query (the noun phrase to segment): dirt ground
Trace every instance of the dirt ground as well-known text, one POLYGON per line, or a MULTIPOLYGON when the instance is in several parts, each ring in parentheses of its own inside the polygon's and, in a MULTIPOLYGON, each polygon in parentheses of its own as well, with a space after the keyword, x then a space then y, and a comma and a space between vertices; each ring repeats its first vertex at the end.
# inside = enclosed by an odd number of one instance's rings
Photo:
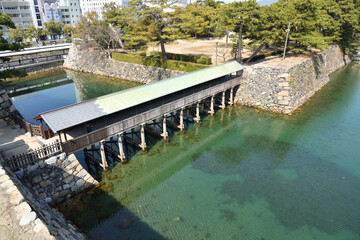
MULTIPOLYGON (((171 53, 186 54, 198 55, 200 56, 205 55, 212 58, 212 62, 215 66, 216 62, 216 55, 217 57, 217 64, 234 59, 234 56, 230 54, 231 50, 232 43, 230 39, 226 45, 226 37, 219 39, 215 38, 205 39, 200 39, 178 40, 165 46, 166 51, 171 53), (217 54, 215 53, 217 48, 217 54)), ((288 68, 298 63, 303 61, 310 57, 304 56, 288 56, 284 61, 278 56, 273 56, 261 61, 255 64, 269 67, 273 67, 288 68)), ((242 54, 244 58, 251 56, 252 52, 244 47, 242 54)), ((160 51, 160 46, 150 46, 148 51, 160 51)))
POLYGON ((25 153, 29 149, 35 149, 40 147, 44 144, 54 143, 58 137, 56 136, 52 138, 46 140, 36 136, 31 136, 25 133, 25 130, 17 127, 12 126, 8 126, 0 129, 0 154, 5 158, 9 158, 14 155, 25 153))
MULTIPOLYGON (((178 40, 175 42, 168 44, 166 44, 165 48, 167 52, 182 54, 205 55, 212 58, 213 64, 216 64, 216 44, 218 41, 217 52, 217 59, 219 64, 225 61, 229 61, 235 57, 230 54, 232 43, 229 39, 228 44, 226 44, 226 37, 219 39, 215 38, 205 39, 201 39, 192 40, 194 39, 186 40, 178 40)), ((148 51, 160 51, 160 47, 156 46, 152 47, 150 45, 148 51)), ((251 53, 246 48, 243 52, 243 57, 248 57, 251 53)))
POLYGON ((310 56, 287 56, 284 61, 281 56, 273 56, 257 62, 252 64, 249 65, 251 65, 259 67, 264 67, 277 68, 288 69, 310 58, 310 56))
MULTIPOLYGON (((194 40, 178 40, 165 46, 165 50, 170 53, 189 54, 202 56, 204 55, 212 58, 212 62, 215 66, 216 62, 216 43, 218 43, 217 50, 217 64, 234 59, 234 56, 230 54, 232 42, 231 43, 230 39, 227 45, 225 38, 220 39, 214 38, 210 39, 194 40)), ((284 61, 280 56, 275 56, 267 58, 261 61, 254 63, 258 66, 266 67, 283 68, 289 68, 311 57, 303 55, 305 56, 287 56, 284 61)), ((242 54, 244 58, 252 56, 252 51, 244 48, 242 54)), ((149 47, 148 51, 161 51, 159 46, 149 47)))

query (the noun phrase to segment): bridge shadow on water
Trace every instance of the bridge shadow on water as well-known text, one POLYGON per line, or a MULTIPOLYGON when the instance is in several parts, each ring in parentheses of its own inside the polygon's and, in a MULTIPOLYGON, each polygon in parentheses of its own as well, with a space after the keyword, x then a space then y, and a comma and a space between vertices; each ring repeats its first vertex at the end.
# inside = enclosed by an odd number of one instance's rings
MULTIPOLYGON (((161 124, 162 120, 159 118, 156 123, 151 126, 147 125, 145 136, 146 150, 142 150, 140 146, 141 140, 140 133, 140 126, 132 130, 134 131, 128 131, 129 136, 123 137, 124 147, 124 151, 126 158, 126 162, 122 163, 119 157, 119 148, 117 136, 106 140, 105 149, 106 163, 107 161, 109 171, 112 169, 118 164, 127 164, 136 154, 141 154, 145 156, 154 154, 157 152, 151 151, 154 146, 160 142, 166 144, 170 143, 173 136, 181 131, 177 127, 180 123, 178 118, 167 120, 167 130, 168 136, 166 140, 161 136, 162 130, 161 124)), ((90 174, 100 182, 102 179, 103 169, 99 164, 101 157, 100 148, 100 144, 96 144, 94 150, 90 150, 86 152, 82 150, 75 153, 76 157, 85 169, 89 171, 90 174), (94 154, 96 159, 94 162, 94 154), (89 154, 89 151, 93 152, 89 154)), ((184 118, 184 134, 186 134, 186 130, 194 124, 196 124, 194 117, 189 116, 184 118)), ((207 110, 202 110, 200 113, 201 118, 203 119, 208 116, 207 110)), ((195 112, 194 108, 192 111, 195 112)))
MULTIPOLYGON (((135 177, 131 177, 132 172, 126 172, 128 168, 135 168, 132 164, 120 166, 125 173, 120 173, 119 168, 115 173, 108 170, 104 172, 100 169, 95 169, 94 174, 101 174, 101 181, 99 186, 82 193, 67 201, 57 206, 61 212, 87 234, 90 239, 167 239, 166 234, 168 230, 166 226, 155 230, 148 224, 142 220, 142 217, 146 217, 144 212, 135 212, 127 207, 130 203, 170 177, 193 160, 199 158, 192 149, 196 149, 202 145, 202 143, 192 145, 190 149, 184 148, 184 152, 188 152, 186 158, 170 158, 159 160, 151 161, 150 166, 144 162, 137 162, 137 164, 144 165, 146 171, 138 176, 142 179, 135 177), (122 182, 121 178, 133 179, 122 182), (118 188, 122 189, 120 192, 118 188)), ((128 162, 131 162, 133 156, 137 155, 136 160, 141 160, 159 153, 161 151, 166 151, 166 146, 182 146, 177 143, 173 143, 171 138, 179 134, 183 140, 192 139, 198 143, 197 131, 201 129, 211 129, 213 122, 218 120, 213 118, 209 118, 194 129, 181 135, 177 129, 169 129, 169 136, 170 140, 166 141, 160 140, 162 138, 151 134, 147 134, 146 139, 148 146, 148 152, 142 153, 140 148, 128 149, 128 162)), ((232 108, 229 108, 219 114, 220 126, 228 119, 231 119, 232 108)), ((107 156, 108 163, 113 167, 118 163, 107 156)), ((186 129, 192 126, 194 121, 191 118, 186 125, 186 129)), ((169 218, 169 227, 175 220, 169 218)), ((203 112, 202 117, 208 116, 203 112)), ((221 129, 221 133, 226 132, 221 129)))
MULTIPOLYGON (((84 158, 82 151, 80 151, 75 154, 83 166, 87 168, 91 175, 97 178, 100 183, 97 187, 81 193, 73 198, 62 203, 57 206, 63 214, 88 235, 89 239, 168 239, 151 227, 125 205, 129 200, 127 195, 119 196, 113 189, 114 187, 112 181, 120 176, 111 173, 112 168, 119 164, 119 159, 106 151, 106 158, 110 170, 103 171, 99 165, 89 163, 84 158), (126 203, 120 199, 125 199, 126 203)), ((128 142, 128 146, 124 148, 127 158, 127 163, 129 163, 135 155, 147 157, 159 153, 159 149, 152 148, 163 141, 164 146, 172 144, 171 140, 174 134, 179 134, 179 130, 174 128, 168 127, 169 136, 167 140, 163 140, 161 135, 147 132, 146 137, 147 151, 142 152, 141 148, 128 142)), ((117 139, 113 139, 115 143, 107 143, 106 148, 109 150, 113 148, 116 153, 120 152, 116 143, 117 139)), ((186 129, 193 125, 195 120, 188 118, 184 123, 186 129)), ((100 152, 96 151, 98 159, 100 159, 100 152)), ((135 136, 135 141, 139 141, 139 136, 135 136)), ((156 127, 160 134, 161 127, 156 127)), ((206 117, 204 111, 201 116, 206 117)), ((167 228, 160 231, 167 232, 167 228)), ((187 164, 185 161, 180 167, 187 164)), ((126 185, 124 188, 132 188, 126 185)), ((184 132, 184 137, 188 134, 184 132)), ((127 169, 127 164, 123 166, 127 169)), ((174 125, 179 123, 176 121, 174 125)), ((200 124, 199 128, 203 127, 200 124)))
POLYGON ((65 215, 67 219, 71 219, 72 222, 76 222, 77 227, 84 231, 89 239, 127 239, 131 240, 135 239, 162 240, 168 239, 155 230, 145 222, 141 220, 138 216, 122 204, 107 192, 102 189, 110 187, 105 184, 97 188, 89 190, 80 194, 69 200, 68 200, 57 206, 60 211, 65 215))

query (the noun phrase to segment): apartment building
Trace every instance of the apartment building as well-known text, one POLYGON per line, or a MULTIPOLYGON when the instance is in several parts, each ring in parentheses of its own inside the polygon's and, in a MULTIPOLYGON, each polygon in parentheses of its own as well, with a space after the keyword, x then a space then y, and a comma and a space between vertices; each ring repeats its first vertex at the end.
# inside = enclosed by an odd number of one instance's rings
MULTIPOLYGON (((44 24, 44 18, 42 10, 42 5, 41 0, 0 0, 0 13, 6 13, 10 15, 16 27, 19 27, 25 30, 28 25, 33 25, 38 28, 43 28, 44 24)), ((4 38, 8 39, 9 30, 4 28, 4 38)))
POLYGON ((57 3, 58 10, 60 19, 60 23, 61 22, 65 24, 74 26, 81 16, 81 11, 80 4, 79 0, 59 0, 57 3))
POLYGON ((57 5, 54 3, 49 4, 50 3, 46 3, 48 2, 44 3, 44 11, 45 21, 48 22, 52 20, 52 21, 56 22, 60 22, 60 20, 57 5))
POLYGON ((93 11, 94 11, 97 13, 100 18, 102 18, 102 9, 105 4, 113 2, 118 5, 121 6, 127 7, 130 0, 80 0, 80 4, 83 15, 85 16, 93 11))

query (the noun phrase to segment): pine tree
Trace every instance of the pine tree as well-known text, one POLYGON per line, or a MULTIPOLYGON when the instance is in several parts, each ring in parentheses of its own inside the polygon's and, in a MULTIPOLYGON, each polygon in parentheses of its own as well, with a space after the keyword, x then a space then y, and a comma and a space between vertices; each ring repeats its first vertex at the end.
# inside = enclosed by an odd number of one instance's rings
POLYGON ((180 38, 184 37, 184 35, 180 30, 179 19, 177 16, 176 5, 180 1, 176 0, 150 0, 146 2, 146 4, 139 0, 130 2, 130 7, 133 13, 137 15, 137 20, 135 24, 132 32, 128 34, 132 39, 143 40, 147 39, 147 42, 159 42, 160 44, 162 54, 162 58, 166 59, 165 43, 168 43, 180 38))
POLYGON ((258 21, 259 17, 259 12, 258 14, 259 6, 255 0, 247 0, 240 2, 234 2, 221 6, 219 10, 219 25, 220 29, 227 31, 233 31, 238 33, 238 44, 237 48, 238 50, 237 61, 241 63, 242 61, 242 50, 243 34, 246 34, 249 29, 250 25, 254 22, 258 21))

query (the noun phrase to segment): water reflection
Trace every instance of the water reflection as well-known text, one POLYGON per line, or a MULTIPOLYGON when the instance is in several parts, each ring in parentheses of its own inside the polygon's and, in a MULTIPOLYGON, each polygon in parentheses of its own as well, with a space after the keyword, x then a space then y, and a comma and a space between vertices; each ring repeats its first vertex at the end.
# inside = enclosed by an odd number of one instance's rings
MULTIPOLYGON (((45 85, 37 88, 33 88, 26 91, 16 93, 17 96, 12 97, 12 101, 17 109, 28 122, 35 124, 40 124, 32 119, 40 113, 77 103, 83 101, 122 90, 139 85, 138 83, 123 80, 86 73, 77 72, 69 70, 63 70, 65 71, 50 73, 44 77, 43 73, 37 80, 34 75, 32 78, 27 84, 45 84, 45 85), (66 78, 67 77, 74 82, 68 81, 52 84, 47 83, 66 78)), ((16 84, 23 87, 24 82, 20 80, 11 84, 16 87, 16 84)))

